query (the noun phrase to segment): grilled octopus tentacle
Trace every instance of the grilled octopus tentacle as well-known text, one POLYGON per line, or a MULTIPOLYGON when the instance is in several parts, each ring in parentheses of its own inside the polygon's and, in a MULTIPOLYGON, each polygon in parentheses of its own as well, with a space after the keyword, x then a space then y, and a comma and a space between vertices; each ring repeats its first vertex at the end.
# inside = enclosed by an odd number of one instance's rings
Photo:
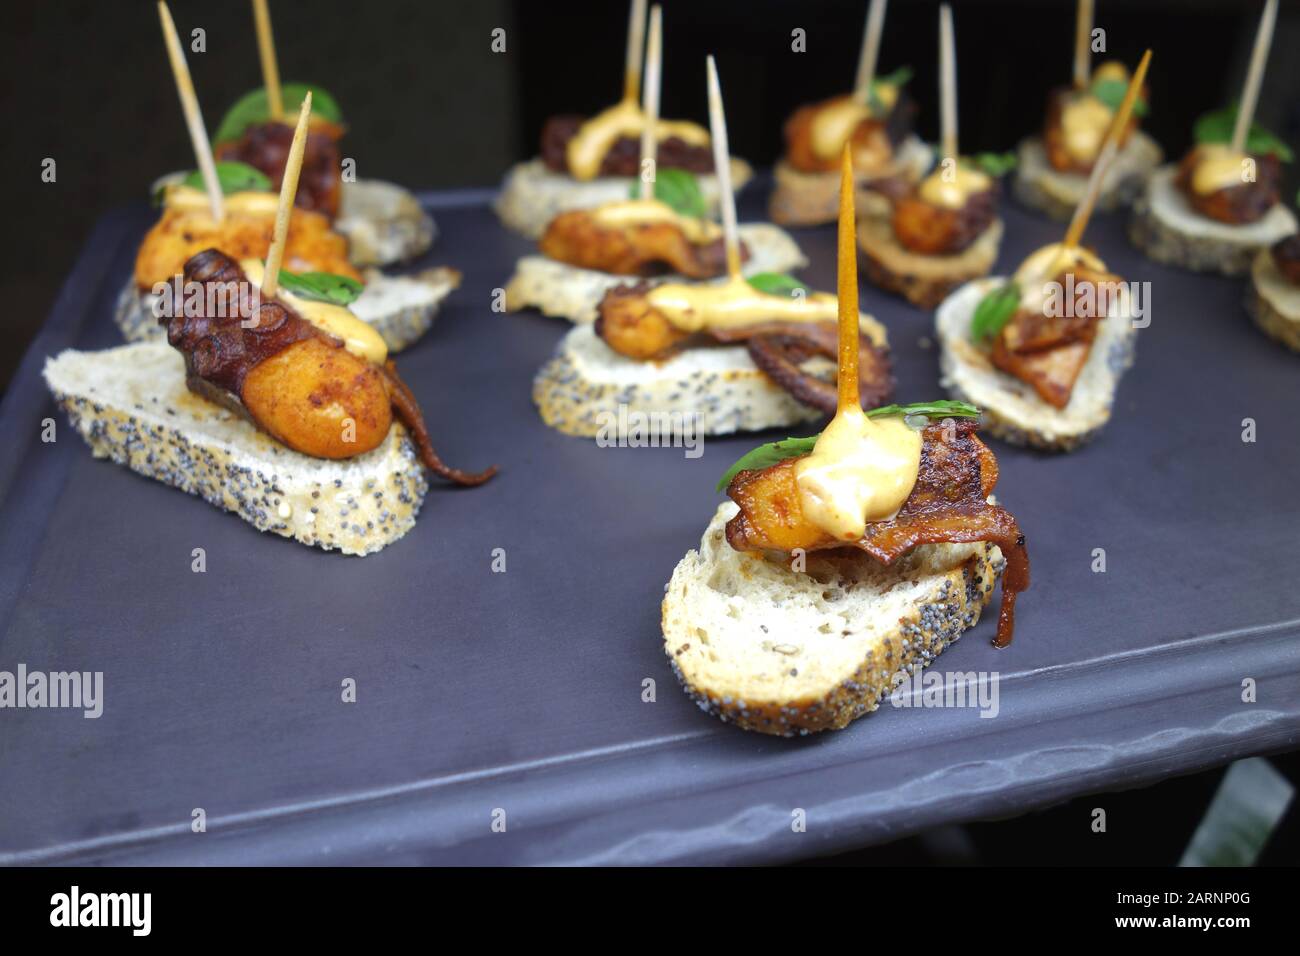
POLYGON ((497 473, 498 467, 494 465, 479 473, 470 473, 447 466, 439 457, 433 447, 421 411, 413 394, 398 373, 394 362, 390 358, 381 369, 389 388, 394 410, 411 433, 425 466, 438 475, 463 486, 474 486, 484 483, 497 473))

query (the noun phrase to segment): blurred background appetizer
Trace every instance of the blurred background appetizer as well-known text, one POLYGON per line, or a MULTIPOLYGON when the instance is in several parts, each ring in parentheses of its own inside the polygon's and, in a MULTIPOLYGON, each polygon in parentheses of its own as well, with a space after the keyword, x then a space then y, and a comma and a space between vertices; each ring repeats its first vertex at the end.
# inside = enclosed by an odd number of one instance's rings
POLYGON ((903 193, 915 185, 932 163, 932 152, 912 131, 915 107, 903 89, 912 72, 905 66, 883 76, 876 73, 887 0, 872 0, 868 11, 853 92, 800 107, 784 124, 785 153, 774 166, 774 186, 770 201, 770 218, 781 225, 802 226, 834 222, 838 211, 838 160, 845 143, 850 144, 859 185, 873 184, 877 191, 858 195, 859 213, 885 212, 886 203, 882 195, 903 193))
POLYGON ((66 350, 46 362, 44 376, 51 393, 95 453, 233 512, 258 528, 329 550, 361 555, 378 551, 411 529, 427 489, 424 469, 459 485, 478 485, 492 476, 495 467, 474 475, 446 466, 434 450, 415 396, 400 376, 380 336, 342 305, 295 281, 282 268, 310 113, 311 93, 304 98, 288 155, 275 218, 275 234, 266 259, 238 258, 212 247, 190 257, 159 312, 168 342, 144 342, 98 352, 66 350))
MULTIPOLYGON (((507 311, 531 308, 581 324, 595 322, 598 305, 606 292, 636 276, 654 283, 710 280, 726 275, 726 256, 721 227, 713 221, 694 174, 678 168, 659 168, 659 142, 651 132, 658 120, 662 45, 662 12, 658 5, 652 8, 647 42, 642 110, 649 121, 642 127, 640 173, 626 198, 610 200, 593 207, 562 212, 549 222, 539 241, 539 254, 522 257, 504 291, 507 311)), ((779 227, 766 223, 738 225, 743 273, 748 276, 789 272, 808 264, 794 240, 779 227)))
MULTIPOLYGON (((659 174, 671 169, 694 174, 709 212, 717 206, 721 181, 715 169, 708 132, 695 122, 659 120, 649 123, 639 99, 645 38, 646 0, 632 0, 628 26, 623 99, 591 118, 572 115, 553 115, 542 128, 540 157, 515 165, 508 173, 494 205, 505 226, 530 238, 538 238, 555 216, 565 210, 584 209, 627 198, 640 175, 641 143, 647 125, 655 132, 659 174)), ((741 189, 753 174, 747 162, 732 159, 728 175, 733 188, 741 189)))
POLYGON ((1281 162, 1291 160, 1292 152, 1282 141, 1253 122, 1277 14, 1277 0, 1265 1, 1240 104, 1199 118, 1195 128, 1196 143, 1180 164, 1163 166, 1151 173, 1141 198, 1135 204, 1128 232, 1133 242, 1154 260, 1200 271, 1239 275, 1249 272, 1258 253, 1297 230, 1297 218, 1280 202, 1281 162))
POLYGON ((859 345, 853 180, 848 148, 844 149, 838 267, 838 368, 835 415, 820 435, 771 443, 748 453, 723 476, 717 487, 731 499, 718 508, 698 548, 680 560, 666 588, 661 612, 664 649, 683 688, 707 712, 747 730, 788 737, 841 727, 876 709, 900 676, 926 666, 978 621, 1001 575, 1002 597, 994 645, 1005 648, 1013 639, 1016 598, 1030 583, 1025 538, 1013 515, 991 497, 999 475, 996 457, 976 436, 978 408, 947 401, 864 410, 858 375, 859 345))
POLYGON ((918 183, 885 195, 892 205, 889 215, 864 214, 859 220, 858 237, 866 279, 880 288, 903 296, 915 305, 932 309, 960 284, 988 273, 996 260, 1003 231, 1003 221, 998 217, 999 177, 1014 160, 992 154, 963 158, 958 149, 955 40, 950 5, 940 8, 940 55, 941 139, 937 166, 918 183))
MULTIPOLYGON (((1014 191, 1017 200, 1059 219, 1069 219, 1079 204, 1131 78, 1123 63, 1111 60, 1090 72, 1094 0, 1077 0, 1073 79, 1072 86, 1050 91, 1042 136, 1029 138, 1020 143, 1014 191)), ((1117 155, 1101 185, 1096 207, 1105 212, 1129 205, 1141 190, 1147 175, 1161 163, 1163 152, 1154 140, 1138 128, 1139 119, 1147 113, 1147 91, 1143 90, 1121 135, 1117 155)))
MULTIPOLYGON (((830 415, 835 409, 836 297, 812 291, 791 277, 772 274, 745 278, 741 270, 741 251, 733 196, 727 188, 727 133, 716 69, 711 56, 707 62, 713 146, 723 182, 722 202, 726 279, 718 283, 702 284, 636 282, 611 288, 598 303, 596 322, 571 329, 535 378, 533 396, 545 423, 567 434, 595 438, 622 414, 651 415, 675 428, 692 427, 695 434, 711 435, 789 425, 830 415)), ((859 316, 864 357, 859 368, 863 391, 877 404, 887 400, 893 386, 884 327, 869 316, 859 316)))
POLYGON ((986 432, 1009 442, 1057 451, 1070 451, 1097 434, 1109 419, 1119 379, 1133 362, 1136 340, 1129 286, 1118 276, 1111 274, 1100 257, 1080 244, 1102 188, 1108 167, 1117 157, 1123 132, 1148 70, 1149 50, 1131 79, 1084 194, 1062 242, 1047 245, 1028 256, 1011 279, 992 278, 973 281, 960 288, 939 306, 935 320, 940 349, 941 381, 953 398, 979 405, 986 432))
MULTIPOLYGON (((1251 281, 1247 297, 1247 309, 1259 328, 1271 337, 1295 351, 1300 351, 1300 233, 1293 233, 1256 254, 1251 271, 1251 281)), ((1300 207, 1300 192, 1295 201, 1300 207)))

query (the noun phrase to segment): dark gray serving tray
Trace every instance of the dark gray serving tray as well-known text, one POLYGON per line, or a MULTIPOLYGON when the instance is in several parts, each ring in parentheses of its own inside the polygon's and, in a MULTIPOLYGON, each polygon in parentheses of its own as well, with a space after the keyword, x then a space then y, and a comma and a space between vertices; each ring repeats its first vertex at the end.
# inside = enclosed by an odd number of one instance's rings
MULTIPOLYGON (((142 206, 106 215, 93 233, 0 408, 0 669, 103 671, 105 705, 99 720, 68 710, 0 710, 0 863, 699 863, 784 861, 888 840, 940 823, 1015 814, 1087 792, 1132 787, 1250 755, 1294 748, 1300 731, 1300 498, 1299 358, 1261 337, 1242 311, 1243 281, 1186 274, 1148 263, 1127 244, 1119 217, 1099 218, 1088 237, 1122 276, 1152 282, 1153 312, 1109 426, 1093 446, 1056 458, 995 445, 1003 470, 998 492, 1027 532, 1035 581, 1021 600, 1016 642, 1004 651, 991 647, 992 614, 937 662, 939 670, 1000 672, 1000 716, 982 720, 975 709, 883 709, 842 732, 789 741, 740 732, 700 713, 677 689, 660 647, 659 599, 676 561, 695 544, 719 500, 714 480, 738 455, 771 434, 708 441, 695 461, 672 449, 607 449, 545 429, 530 400, 531 378, 568 326, 535 314, 494 314, 490 299, 530 244, 500 229, 482 193, 426 194, 443 233, 427 260, 462 268, 466 277, 429 336, 399 358, 446 460, 468 469, 499 461, 502 475, 481 490, 431 489, 415 531, 377 556, 350 559, 258 533, 231 514, 94 458, 50 401, 39 375, 44 358, 63 349, 119 345, 110 310, 152 214, 142 206), (58 418, 58 442, 40 442, 41 419, 58 418), (191 573, 193 547, 207 551, 207 573, 191 573), (356 679, 357 703, 340 702, 343 679, 356 679), (506 549, 507 573, 491 572, 493 548, 506 549), (1093 548, 1105 548, 1108 572, 1092 573, 1093 548), (1258 441, 1242 443, 1242 419, 1256 420, 1258 441), (206 811, 207 832, 191 832, 193 809, 206 811), (1246 678, 1257 682, 1257 703, 1241 701, 1246 678), (642 702, 644 679, 657 682, 657 702, 642 702), (792 831, 794 809, 806 811, 806 833, 792 831), (496 810, 505 810, 505 833, 492 830, 496 810)), ((903 401, 939 395, 929 315, 865 287, 862 302, 889 326, 903 401)), ((1009 207, 1000 272, 1062 229, 1009 207)), ((797 233, 813 262, 804 278, 834 289, 833 229, 797 233)), ((747 196, 742 216, 762 216, 761 194, 747 196)))

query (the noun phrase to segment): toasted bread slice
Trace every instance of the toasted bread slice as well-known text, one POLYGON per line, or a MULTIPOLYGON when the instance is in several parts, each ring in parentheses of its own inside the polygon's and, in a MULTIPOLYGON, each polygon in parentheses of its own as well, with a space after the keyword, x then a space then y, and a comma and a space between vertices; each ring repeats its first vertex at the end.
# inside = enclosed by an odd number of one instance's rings
MULTIPOLYGON (((431 327, 445 298, 460 284, 461 276, 457 270, 439 266, 411 276, 390 276, 373 269, 367 271, 364 291, 349 308, 355 315, 375 328, 384 340, 391 354, 399 352, 420 338, 431 327)), ((127 341, 160 341, 165 339, 165 332, 159 324, 154 310, 158 299, 152 292, 139 293, 133 280, 128 280, 115 305, 114 319, 127 341)))
POLYGON ((333 227, 349 239, 349 258, 359 267, 391 265, 411 259, 427 251, 436 237, 437 232, 434 220, 423 208, 414 194, 400 186, 380 180, 361 179, 342 183, 339 212, 333 227))
MULTIPOLYGON (((493 206, 505 226, 529 238, 538 238, 555 215, 564 210, 590 208, 606 202, 628 199, 633 181, 632 177, 604 177, 583 181, 548 169, 540 157, 517 164, 509 171, 493 206)), ((701 191, 711 210, 716 208, 719 192, 718 180, 714 174, 696 176, 701 191)), ((738 191, 752 178, 752 170, 744 160, 731 158, 732 189, 738 191)))
POLYGON ((1196 212, 1174 182, 1178 166, 1171 164, 1159 168, 1152 173, 1141 196, 1135 201, 1129 227, 1129 238, 1152 259, 1195 271, 1239 275, 1249 273, 1257 253, 1298 230, 1296 216, 1279 202, 1264 217, 1254 223, 1232 225, 1211 219, 1196 212))
POLYGON ((1300 352, 1300 287, 1287 281, 1278 269, 1269 248, 1264 248, 1257 253, 1252 268, 1252 280, 1247 291, 1246 308, 1258 327, 1266 334, 1294 351, 1300 352))
MULTIPOLYGON (((610 288, 637 281, 637 277, 618 275, 576 267, 538 254, 520 258, 515 272, 505 288, 505 307, 508 312, 534 307, 547 315, 565 318, 577 324, 589 324, 596 320, 599 302, 610 288)), ((747 275, 768 272, 784 273, 804 267, 809 263, 792 237, 780 228, 767 223, 741 224, 737 233, 751 254, 741 270, 747 275)), ((670 282, 696 282, 679 275, 666 275, 649 280, 655 284, 670 282)))
POLYGON ((987 354, 970 341, 971 320, 981 299, 1005 280, 996 277, 972 281, 955 292, 936 310, 935 323, 940 352, 941 383, 953 398, 970 402, 982 410, 982 432, 1014 444, 1054 451, 1070 451, 1094 437, 1109 419, 1118 383, 1135 358, 1136 330, 1126 309, 1113 302, 1108 316, 1100 321, 1094 343, 1065 408, 1059 409, 1042 400, 1030 385, 993 366, 987 354))
POLYGON ((923 545, 889 566, 852 549, 807 553, 805 571, 796 571, 778 559, 732 549, 725 539, 725 523, 739 510, 730 500, 719 506, 697 550, 689 551, 674 570, 661 606, 664 648, 677 678, 702 710, 745 729, 787 737, 841 727, 875 710, 905 673, 917 673, 978 621, 1005 564, 1001 551, 991 543, 923 545))
POLYGON ((424 471, 404 428, 395 422, 382 445, 352 459, 334 461, 312 458, 289 450, 232 412, 196 396, 186 388, 183 357, 166 343, 146 342, 95 352, 66 350, 45 362, 44 377, 54 398, 98 458, 110 458, 136 472, 195 495, 242 518, 256 528, 328 550, 359 556, 375 552, 403 536, 414 524, 428 486, 424 471))
MULTIPOLYGON (((809 173, 796 170, 782 159, 774 167, 774 187, 769 204, 769 214, 773 222, 781 225, 799 227, 834 222, 838 215, 840 171, 809 173)), ((896 153, 894 166, 886 175, 901 174, 911 182, 918 182, 933 163, 933 151, 921 140, 913 134, 900 143, 896 153)), ((880 193, 860 188, 856 192, 855 207, 859 216, 888 215, 890 201, 880 193)))
POLYGON ((864 217, 859 220, 857 233, 863 271, 868 281, 882 289, 902 296, 920 308, 934 308, 954 289, 970 280, 987 275, 996 261, 1004 228, 1002 220, 997 218, 962 252, 952 255, 925 255, 912 252, 897 242, 890 219, 882 217, 864 217))
MULTIPOLYGON (((1014 183, 1014 195, 1021 203, 1044 212, 1053 218, 1064 221, 1070 219, 1086 191, 1088 175, 1080 173, 1059 171, 1050 165, 1041 137, 1033 137, 1020 142, 1017 153, 1018 160, 1014 183)), ((1101 211, 1111 211, 1131 204, 1141 191, 1146 178, 1163 160, 1163 151, 1153 139, 1141 130, 1135 130, 1118 154, 1104 177, 1096 208, 1101 211)))

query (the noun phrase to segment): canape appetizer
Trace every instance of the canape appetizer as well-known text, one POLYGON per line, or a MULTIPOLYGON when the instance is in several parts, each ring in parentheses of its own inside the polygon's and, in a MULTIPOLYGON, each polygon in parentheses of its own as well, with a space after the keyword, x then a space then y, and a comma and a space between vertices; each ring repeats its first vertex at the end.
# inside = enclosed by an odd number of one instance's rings
MULTIPOLYGON (((1257 253, 1251 270, 1252 280, 1247 298, 1247 310, 1262 331, 1293 350, 1300 351, 1300 233, 1293 233, 1266 249, 1262 249, 1257 253)), ((1300 206, 1300 192, 1295 200, 1300 206)))
MULTIPOLYGON (((1079 204, 1130 79, 1126 66, 1118 62, 1106 62, 1090 73, 1090 46, 1093 23, 1093 0, 1078 0, 1072 86, 1050 92, 1042 137, 1027 138, 1019 146, 1014 192, 1019 201, 1058 219, 1069 219, 1079 204)), ((1138 128, 1138 120, 1148 109, 1144 90, 1126 127, 1121 132, 1119 150, 1104 179, 1096 203, 1099 210, 1110 211, 1130 204, 1141 190, 1148 174, 1160 164, 1164 153, 1153 139, 1138 128)))
MULTIPOLYGON (((584 209, 627 198, 640 173, 641 141, 648 126, 653 131, 657 144, 659 175, 670 169, 688 171, 698 179, 700 191, 709 209, 716 207, 721 183, 714 166, 707 130, 691 121, 648 121, 639 101, 646 17, 646 0, 632 0, 625 61, 624 95, 620 102, 590 118, 572 115, 557 115, 547 120, 541 133, 541 156, 513 167, 508 173, 494 206, 506 227, 535 239, 558 214, 566 210, 584 209)), ((750 167, 741 160, 731 160, 730 181, 739 190, 751 177, 750 167)))
POLYGON ((887 217, 867 215, 859 219, 858 236, 866 278, 881 288, 901 295, 920 307, 933 308, 960 284, 989 273, 997 257, 1004 224, 997 215, 999 191, 997 176, 1002 170, 990 166, 998 157, 962 158, 958 152, 955 48, 950 7, 944 4, 940 12, 941 160, 921 182, 892 197, 892 213, 887 217))
MULTIPOLYGON (((720 284, 638 283, 613 288, 600 300, 596 322, 571 329, 534 381, 533 397, 546 424, 568 434, 595 438, 608 429, 610 421, 626 415, 651 416, 678 432, 690 428, 698 436, 789 425, 815 419, 835 411, 834 360, 836 353, 836 296, 813 292, 789 277, 766 276, 747 281, 742 274, 734 199, 727 187, 727 133, 714 60, 709 56, 707 64, 713 145, 722 182, 723 237, 728 275, 720 284)), ((871 317, 860 316, 864 358, 860 366, 863 391, 877 403, 887 400, 893 386, 884 328, 871 317)))
POLYGON ((700 544, 677 564, 662 603, 664 650, 686 692, 706 711, 745 729, 786 736, 839 728, 874 710, 903 676, 923 667, 978 621, 1001 574, 1002 598, 994 644, 1003 648, 1012 641, 1016 598, 1030 584, 1026 541, 1014 517, 991 498, 999 475, 996 458, 975 434, 978 409, 954 401, 864 410, 857 369, 859 341, 852 177, 848 149, 844 150, 838 264, 838 383, 835 416, 819 436, 763 445, 737 462, 718 483, 731 500, 718 508, 700 544))
MULTIPOLYGON (((531 308, 581 324, 595 322, 598 305, 606 292, 636 276, 656 283, 710 280, 726 274, 726 259, 721 227, 711 220, 694 174, 678 169, 658 169, 659 142, 651 133, 658 120, 662 26, 660 6, 651 9, 643 89, 643 111, 649 121, 642 127, 640 175, 630 198, 607 201, 591 208, 563 211, 549 222, 539 241, 539 254, 522 257, 504 291, 507 311, 531 308)), ((778 227, 765 223, 740 225, 742 270, 748 276, 785 273, 808 264, 794 240, 778 227)))
POLYGON ((65 351, 45 364, 46 385, 94 452, 234 512, 257 528, 330 550, 363 556, 394 542, 412 527, 427 488, 423 468, 458 485, 478 485, 492 476, 495 467, 474 475, 446 466, 434 451, 416 399, 398 373, 380 336, 345 308, 287 288, 280 283, 292 207, 310 113, 311 93, 304 98, 281 189, 273 240, 265 264, 254 257, 240 261, 218 249, 208 249, 190 258, 161 312, 168 343, 140 343, 100 352, 65 351))
POLYGON ((1180 164, 1163 166, 1152 173, 1140 198, 1135 204, 1129 228, 1130 239, 1152 259, 1197 271, 1239 275, 1249 272, 1258 254, 1298 229, 1296 217, 1280 202, 1281 162, 1290 160, 1292 154, 1285 144, 1252 122, 1276 18, 1277 0, 1266 0, 1240 106, 1201 117, 1194 128, 1197 143, 1180 164))
POLYGON ((1131 80, 1084 195, 1062 242, 1051 244, 1029 255, 1011 279, 992 278, 972 281, 952 294, 935 312, 943 384, 953 397, 980 406, 986 432, 1010 442, 1052 450, 1069 451, 1095 435, 1109 419, 1118 381, 1133 361, 1136 333, 1130 289, 1097 255, 1079 244, 1111 163, 1118 152, 1120 138, 1151 61, 1148 50, 1131 80))
MULTIPOLYGON (((209 248, 219 248, 238 258, 266 258, 274 231, 278 198, 266 173, 238 160, 215 161, 183 52, 167 31, 171 21, 164 16, 164 32, 170 62, 199 169, 159 186, 155 198, 161 208, 160 218, 141 241, 132 275, 118 296, 114 318, 127 341, 160 339, 163 333, 156 320, 160 291, 179 274, 192 255, 209 248)), ((350 253, 350 241, 333 229, 325 213, 297 206, 292 213, 286 243, 284 285, 311 286, 322 294, 351 306, 356 315, 379 331, 390 351, 399 351, 416 340, 431 326, 444 298, 460 284, 458 271, 440 266, 411 276, 388 276, 374 268, 359 271, 350 253)))
POLYGON ((769 203, 772 221, 785 225, 802 226, 835 221, 837 213, 838 158, 846 142, 852 148, 854 168, 860 185, 874 184, 875 190, 858 194, 858 207, 861 215, 888 213, 887 195, 908 191, 921 178, 932 163, 932 152, 911 130, 915 109, 902 90, 911 72, 906 66, 884 76, 877 76, 876 69, 887 0, 872 0, 868 12, 853 93, 800 107, 784 124, 785 152, 774 168, 775 187, 769 203))

